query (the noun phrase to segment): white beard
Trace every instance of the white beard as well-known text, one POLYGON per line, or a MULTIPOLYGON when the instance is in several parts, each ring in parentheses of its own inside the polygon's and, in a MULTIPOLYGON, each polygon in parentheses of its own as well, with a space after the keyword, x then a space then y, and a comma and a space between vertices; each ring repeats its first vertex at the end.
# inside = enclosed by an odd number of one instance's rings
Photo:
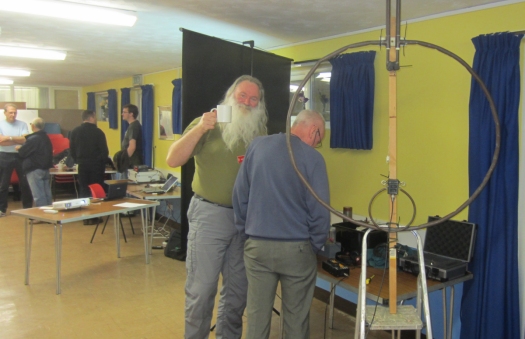
POLYGON ((232 97, 231 97, 220 104, 232 106, 232 123, 221 123, 222 137, 227 147, 231 151, 233 151, 236 145, 241 142, 247 147, 255 137, 267 134, 266 124, 267 118, 265 110, 260 108, 260 105, 254 108, 240 104, 232 97))

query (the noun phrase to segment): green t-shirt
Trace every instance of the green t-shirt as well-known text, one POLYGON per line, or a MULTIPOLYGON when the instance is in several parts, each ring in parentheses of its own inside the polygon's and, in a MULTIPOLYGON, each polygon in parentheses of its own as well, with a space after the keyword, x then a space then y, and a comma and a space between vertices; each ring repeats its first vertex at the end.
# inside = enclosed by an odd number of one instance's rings
MULTIPOLYGON (((195 160, 195 172, 192 184, 192 188, 195 193, 212 202, 228 206, 232 206, 232 192, 235 181, 240 165, 238 161, 238 156, 243 156, 246 152, 246 147, 241 143, 237 145, 234 152, 229 150, 223 140, 219 124, 216 124, 215 128, 203 135, 197 144, 192 154, 195 160)), ((183 134, 185 134, 199 123, 201 118, 196 118, 186 129, 183 134)))

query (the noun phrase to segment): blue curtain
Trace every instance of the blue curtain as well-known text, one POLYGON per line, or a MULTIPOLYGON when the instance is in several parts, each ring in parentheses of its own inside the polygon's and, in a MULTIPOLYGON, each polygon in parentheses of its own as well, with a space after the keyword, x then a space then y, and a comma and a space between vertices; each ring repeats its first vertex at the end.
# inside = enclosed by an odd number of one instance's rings
POLYGON ((90 111, 96 112, 96 106, 95 97, 95 93, 93 92, 88 92, 87 95, 87 110, 92 110, 90 111))
POLYGON ((117 92, 115 89, 111 89, 109 90, 108 91, 108 106, 109 124, 109 128, 113 129, 117 129, 118 127, 118 105, 117 92))
POLYGON ((172 95, 172 126, 174 134, 182 134, 182 102, 181 98, 182 92, 182 79, 176 79, 172 81, 174 87, 172 95))
POLYGON ((153 85, 141 85, 142 93, 142 105, 141 109, 142 119, 143 143, 144 163, 152 168, 153 140, 153 126, 154 104, 153 85))
POLYGON ((372 133, 373 121, 375 77, 374 62, 376 51, 369 51, 341 55, 331 60, 332 70, 330 85, 330 125, 331 131, 330 148, 345 148, 370 150, 373 146, 373 137, 372 133))
MULTIPOLYGON (((121 110, 124 105, 130 104, 131 100, 130 99, 130 88, 121 88, 121 110)), ((121 123, 121 141, 123 140, 126 132, 128 128, 129 124, 127 121, 122 120, 122 116, 120 119, 121 123)))
MULTIPOLYGON (((522 36, 506 33, 490 35, 483 35, 472 39, 476 49, 473 64, 474 69, 484 81, 495 102, 501 126, 501 151, 496 168, 488 184, 480 195, 469 207, 469 221, 476 223, 478 227, 474 256, 469 268, 473 273, 474 279, 464 284, 461 312, 461 339, 472 338, 488 339, 501 338, 519 338, 520 327, 517 250, 517 221, 519 140, 518 121, 518 111, 520 91, 519 47, 522 36)), ((469 109, 470 128, 469 135, 469 175, 470 195, 479 186, 492 160, 495 142, 493 121, 488 102, 476 82, 472 79, 469 109)))

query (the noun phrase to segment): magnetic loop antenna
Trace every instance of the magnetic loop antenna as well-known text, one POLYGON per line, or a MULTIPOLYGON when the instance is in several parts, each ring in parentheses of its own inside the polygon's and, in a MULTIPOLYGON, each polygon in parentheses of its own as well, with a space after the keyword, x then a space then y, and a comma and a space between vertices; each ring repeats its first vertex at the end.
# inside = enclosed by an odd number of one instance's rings
MULTIPOLYGON (((495 144, 492 162, 481 183, 469 198, 455 210, 438 220, 429 222, 416 226, 410 228, 411 231, 429 227, 439 224, 455 216, 468 206, 476 199, 487 184, 497 164, 500 151, 500 142, 501 136, 500 125, 495 104, 492 97, 485 84, 477 73, 462 58, 450 51, 444 48, 434 44, 417 40, 405 40, 404 45, 416 45, 436 50, 452 58, 462 65, 471 75, 478 84, 488 101, 491 111, 494 124, 495 144)), ((306 83, 322 63, 331 59, 350 49, 368 46, 379 46, 386 45, 386 42, 381 40, 377 41, 364 41, 348 45, 340 48, 318 60, 310 70, 300 84, 294 94, 289 107, 286 124, 286 138, 287 146, 291 161, 294 169, 311 194, 327 209, 344 220, 357 224, 364 227, 385 231, 373 219, 371 225, 351 218, 338 211, 324 201, 318 196, 297 167, 293 153, 290 139, 291 135, 290 128, 290 122, 294 107, 298 101, 299 95, 306 83)), ((388 231, 393 232, 405 231, 408 228, 392 228, 388 231)))

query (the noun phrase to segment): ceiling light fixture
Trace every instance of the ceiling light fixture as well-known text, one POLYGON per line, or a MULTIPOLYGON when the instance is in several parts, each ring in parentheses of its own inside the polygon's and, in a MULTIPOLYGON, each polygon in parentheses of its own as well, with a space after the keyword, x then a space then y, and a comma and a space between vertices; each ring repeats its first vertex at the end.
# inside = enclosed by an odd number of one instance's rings
POLYGON ((30 76, 30 71, 18 69, 4 68, 0 68, 0 76, 30 76))
POLYGON ((15 57, 34 58, 40 59, 59 60, 65 60, 67 53, 63 51, 59 51, 42 49, 21 47, 9 46, 0 46, 0 55, 7 56, 15 57))
POLYGON ((0 78, 0 84, 5 85, 9 85, 13 84, 13 80, 8 79, 4 78, 0 78))
POLYGON ((18 0, 16 1, 0 1, 0 10, 5 11, 46 16, 61 18, 72 20, 91 22, 105 24, 126 26, 130 27, 134 25, 137 19, 135 12, 89 5, 61 1, 39 0, 18 0))

